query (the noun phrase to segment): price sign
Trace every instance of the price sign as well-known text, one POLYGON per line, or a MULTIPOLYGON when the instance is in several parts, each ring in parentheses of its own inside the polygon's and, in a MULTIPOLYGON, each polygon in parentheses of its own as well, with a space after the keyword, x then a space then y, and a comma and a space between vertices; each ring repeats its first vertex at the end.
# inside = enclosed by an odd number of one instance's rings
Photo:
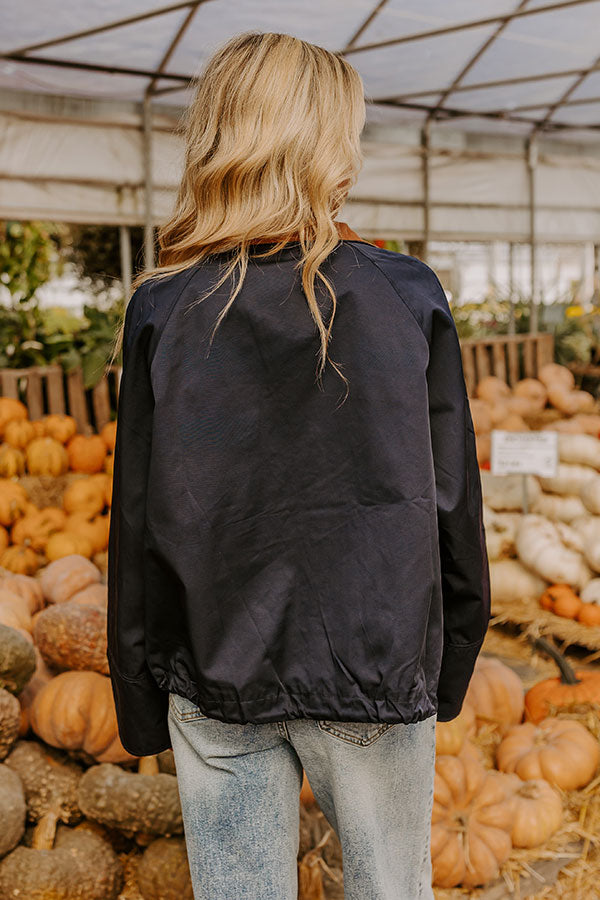
POLYGON ((525 432, 513 432, 493 429, 491 437, 491 470, 493 475, 506 475, 511 474, 534 475, 545 477, 555 477, 558 464, 558 433, 551 431, 525 432))

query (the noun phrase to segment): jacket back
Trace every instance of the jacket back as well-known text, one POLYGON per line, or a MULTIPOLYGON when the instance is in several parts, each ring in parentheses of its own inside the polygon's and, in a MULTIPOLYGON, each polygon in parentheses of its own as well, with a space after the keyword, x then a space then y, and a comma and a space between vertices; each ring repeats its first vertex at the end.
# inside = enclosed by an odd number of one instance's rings
MULTIPOLYGON (((458 715, 489 620, 489 583, 477 461, 457 335, 444 293, 433 271, 417 259, 344 239, 321 267, 335 289, 337 305, 328 352, 350 383, 346 400, 344 382, 328 363, 320 387, 315 381, 320 341, 301 287, 299 245, 290 244, 270 258, 253 257, 241 291, 210 342, 215 319, 229 298, 229 284, 192 306, 217 281, 226 260, 223 254, 165 279, 146 281, 133 295, 126 314, 109 547, 108 656, 122 744, 134 755, 147 755, 170 747, 166 710, 169 690, 191 699, 207 715, 229 723, 266 722, 299 718, 412 723, 436 713, 440 722, 458 715)), ((331 300, 323 293, 318 301, 328 322, 331 300)))

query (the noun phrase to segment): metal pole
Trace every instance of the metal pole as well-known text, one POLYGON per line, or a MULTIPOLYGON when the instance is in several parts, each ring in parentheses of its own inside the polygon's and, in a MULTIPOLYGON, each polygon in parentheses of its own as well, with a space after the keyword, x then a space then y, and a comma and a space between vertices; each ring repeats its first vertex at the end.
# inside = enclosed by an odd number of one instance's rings
POLYGON ((430 119, 427 119, 421 131, 422 167, 423 195, 423 247, 422 258, 424 262, 428 262, 429 251, 430 229, 430 169, 429 165, 430 143, 430 119))
POLYGON ((516 331, 515 312, 514 289, 514 262, 515 246, 513 242, 509 242, 508 248, 509 252, 508 264, 509 272, 509 311, 508 334, 514 335, 516 331))
POLYGON ((142 107, 143 129, 142 140, 144 192, 144 265, 146 270, 153 268, 155 263, 154 247, 153 198, 152 162, 152 115, 151 96, 147 93, 144 98, 142 107))
POLYGON ((121 225, 119 229, 120 235, 120 251, 121 277, 125 298, 126 304, 131 294, 132 272, 132 265, 131 244, 130 231, 129 227, 125 225, 121 225))
POLYGON ((536 137, 534 134, 527 142, 527 171, 528 179, 529 223, 530 267, 530 333, 538 332, 537 280, 536 253, 537 236, 536 231, 536 205, 535 174, 538 158, 538 147, 536 137))

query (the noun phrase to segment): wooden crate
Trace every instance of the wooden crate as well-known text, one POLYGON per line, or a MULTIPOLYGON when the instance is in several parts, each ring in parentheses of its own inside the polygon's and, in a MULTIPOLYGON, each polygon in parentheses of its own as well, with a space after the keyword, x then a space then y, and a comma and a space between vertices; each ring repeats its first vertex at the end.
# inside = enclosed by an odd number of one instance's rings
POLYGON ((75 418, 79 432, 86 434, 100 430, 114 415, 118 395, 121 367, 111 366, 94 388, 86 390, 83 381, 82 370, 78 369, 65 373, 60 365, 13 369, 0 369, 0 396, 10 397, 21 400, 27 405, 30 419, 36 419, 46 414, 70 414, 75 418))
POLYGON ((527 334, 505 335, 479 339, 470 339, 461 341, 461 350, 466 384, 469 395, 474 395, 478 382, 488 375, 497 376, 512 386, 520 379, 526 377, 536 377, 539 370, 543 365, 554 361, 554 342, 552 334, 540 333, 527 334))

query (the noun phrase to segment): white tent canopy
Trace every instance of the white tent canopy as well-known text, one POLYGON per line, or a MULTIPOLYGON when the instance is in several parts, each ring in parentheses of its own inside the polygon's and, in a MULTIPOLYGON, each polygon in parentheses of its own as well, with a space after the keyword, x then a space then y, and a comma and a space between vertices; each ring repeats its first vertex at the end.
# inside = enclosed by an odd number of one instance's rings
POLYGON ((151 0, 23 0, 0 0, 0 217, 129 224, 159 222, 168 217, 180 172, 182 149, 177 127, 182 106, 191 96, 194 75, 213 49, 233 34, 247 29, 284 31, 345 53, 362 75, 369 100, 369 118, 364 140, 365 166, 343 217, 366 236, 412 239, 461 239, 600 243, 600 65, 597 41, 600 25, 600 0, 283 0, 192 0, 161 6, 151 0))

